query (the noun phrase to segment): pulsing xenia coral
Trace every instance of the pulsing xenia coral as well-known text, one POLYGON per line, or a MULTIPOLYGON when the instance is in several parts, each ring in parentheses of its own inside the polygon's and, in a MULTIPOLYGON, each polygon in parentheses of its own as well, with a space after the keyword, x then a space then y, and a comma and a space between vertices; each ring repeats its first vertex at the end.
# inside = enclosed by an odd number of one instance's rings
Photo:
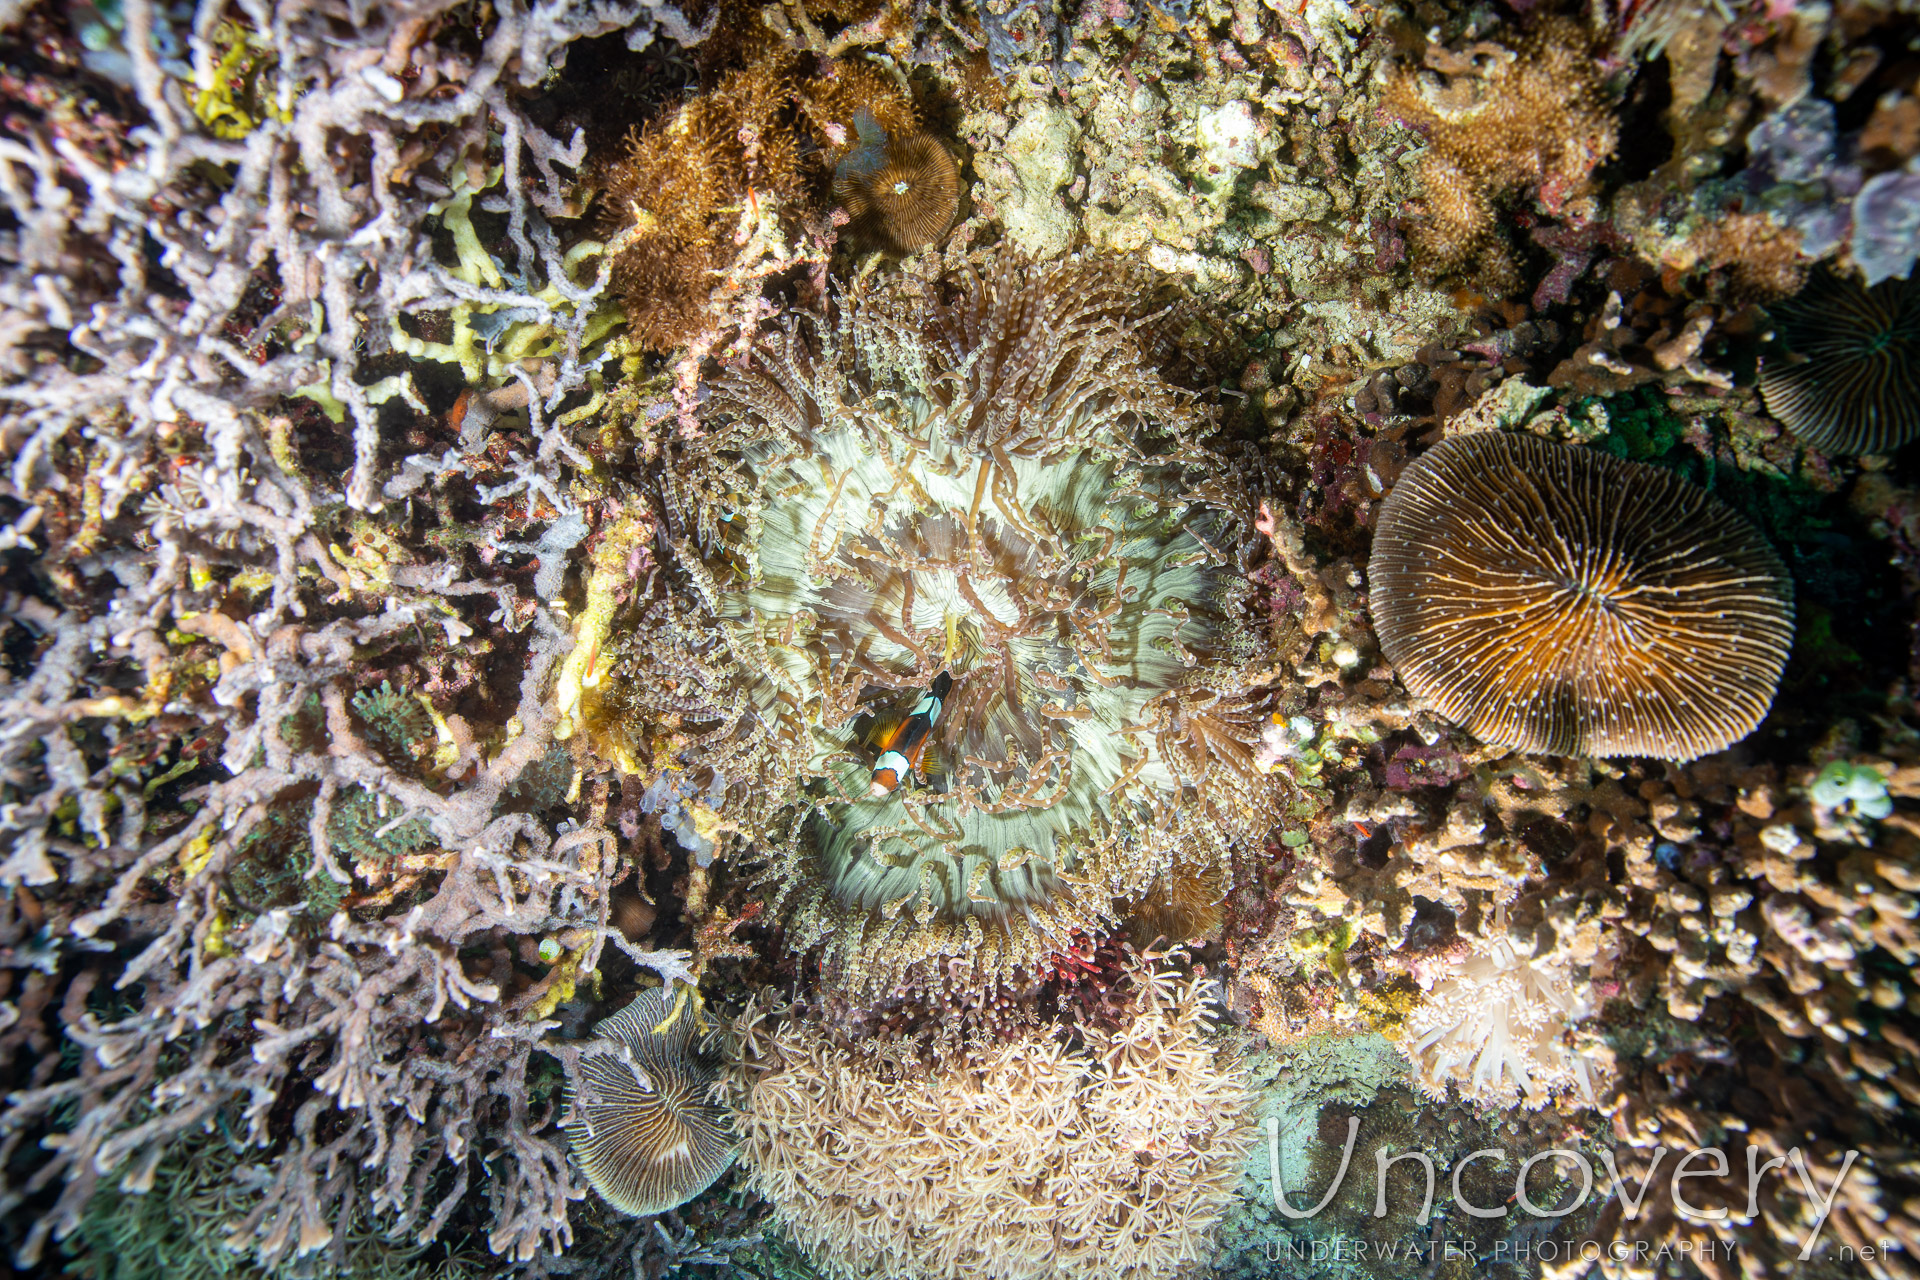
POLYGON ((678 553, 714 621, 712 634, 630 654, 609 704, 628 726, 672 709, 699 723, 681 758, 731 779, 724 819, 777 850, 770 875, 793 942, 827 944, 829 966, 857 987, 881 987, 933 956, 967 957, 985 982, 1042 959, 1052 943, 1107 923, 1114 898, 1138 900, 1151 884, 1200 875, 1237 840, 1261 837, 1277 818, 1274 785, 1252 763, 1262 713, 1245 673, 1261 665, 1262 638, 1240 622, 1247 504, 1223 460, 1198 444, 1201 416, 1144 364, 1127 311, 1142 282, 1105 268, 1066 263, 951 281, 943 294, 908 284, 850 295, 834 320, 791 325, 716 385, 698 458, 684 464, 669 503, 700 521, 678 553), (912 708, 943 672, 953 683, 926 745, 919 782, 870 798, 875 723, 912 708))
POLYGON ((815 1022, 752 1008, 735 1025, 742 1059, 733 1094, 749 1186, 774 1204, 785 1230, 824 1274, 835 1277, 910 1277, 914 1280, 1164 1280, 1197 1274, 1212 1251, 1215 1226, 1233 1203, 1255 1135, 1244 1072, 1205 1039, 1212 1015, 1201 980, 1141 969, 1115 1027, 1081 1024, 1076 1044, 1044 1031, 989 1044, 965 1062, 937 1072, 871 1073, 815 1022))

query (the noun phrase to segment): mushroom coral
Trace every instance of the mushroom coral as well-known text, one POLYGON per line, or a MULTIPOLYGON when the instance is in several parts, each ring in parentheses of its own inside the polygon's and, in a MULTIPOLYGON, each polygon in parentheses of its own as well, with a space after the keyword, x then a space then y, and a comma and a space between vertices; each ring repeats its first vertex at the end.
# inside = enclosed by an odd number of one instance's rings
POLYGON ((595 1029, 608 1051, 580 1057, 567 1082, 572 1117, 567 1127, 571 1147, 590 1184, 618 1210, 638 1216, 656 1214, 681 1205, 706 1189, 732 1165, 736 1147, 722 1111, 707 1098, 719 1075, 712 1065, 701 1059, 692 1041, 693 1015, 682 1009, 675 1018, 664 987, 646 991, 595 1029))
POLYGON ((1796 296, 1771 309, 1783 351, 1764 361, 1760 387, 1769 412, 1807 444, 1832 454, 1886 453, 1920 436, 1920 281, 1887 280, 1868 288, 1854 279, 1822 271, 1796 296))
POLYGON ((1722 749, 1750 733, 1768 711, 1794 635, 1792 582, 1779 558, 1748 521, 1673 472, 1531 437, 1487 432, 1446 440, 1408 467, 1382 507, 1371 560, 1372 607, 1383 651, 1411 692, 1485 742, 1512 750, 1597 757, 1634 755, 1684 761, 1722 749))
POLYGON ((616 660, 602 701, 618 755, 725 779, 717 822, 769 852, 768 895, 794 946, 826 945, 826 970, 867 995, 932 973, 984 987, 1038 963, 1073 934, 1112 924, 1115 905, 1218 864, 1237 842, 1260 840, 1280 818, 1280 785, 1253 765, 1267 698, 1256 686, 1272 662, 1264 629, 1245 618, 1254 510, 1227 460, 1200 444, 1207 417, 1145 364, 1132 314, 1149 282, 1118 267, 1069 262, 928 282, 905 277, 847 294, 831 319, 795 319, 714 384, 701 439, 684 443, 663 480, 672 542, 695 603, 669 594, 653 604, 666 624, 616 660), (870 799, 874 725, 910 709, 943 671, 953 679, 917 779, 870 799), (668 716, 675 733, 638 740, 668 716))

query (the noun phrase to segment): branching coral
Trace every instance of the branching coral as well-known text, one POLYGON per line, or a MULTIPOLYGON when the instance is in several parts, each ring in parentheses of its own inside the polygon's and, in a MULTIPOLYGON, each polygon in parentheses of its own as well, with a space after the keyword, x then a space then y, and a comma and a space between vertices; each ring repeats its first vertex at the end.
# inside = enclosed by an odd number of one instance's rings
POLYGON ((588 822, 556 832, 516 786, 550 758, 549 681, 568 639, 550 610, 463 554, 429 558, 417 512, 493 524, 517 533, 574 505, 561 468, 586 460, 546 415, 591 383, 581 340, 596 308, 592 282, 574 283, 547 219, 565 211, 561 174, 584 154, 530 123, 507 86, 537 82, 571 40, 623 29, 643 44, 657 20, 690 34, 666 6, 494 7, 473 26, 435 3, 283 11, 248 27, 245 114, 189 108, 236 46, 213 4, 192 29, 174 28, 199 84, 155 50, 168 18, 143 0, 125 2, 126 111, 143 113, 139 129, 94 130, 72 112, 58 56, 20 73, 8 52, 6 136, 0 139, 0 359, 11 380, 0 397, 0 545, 47 568, 3 589, 8 671, 0 692, 0 886, 4 886, 0 1226, 18 1267, 40 1266, 49 1240, 72 1239, 96 1190, 147 1185, 188 1136, 221 1129, 259 1166, 224 1233, 256 1264, 341 1262, 353 1232, 431 1242, 456 1221, 510 1257, 565 1246, 574 1182, 556 1134, 558 1073, 544 1080, 518 1027, 555 1006, 598 957, 614 865, 609 834, 588 822), (464 454, 415 456, 383 487, 383 458, 439 425, 408 413, 408 356, 381 349, 398 314, 429 326, 469 302, 473 316, 520 310, 546 333, 484 376, 516 380, 544 360, 524 438, 504 439, 476 420, 464 454), (453 172, 497 172, 500 188, 477 199, 497 226, 486 298, 435 256, 453 172), (515 964, 526 935, 560 954, 541 974, 515 964), (433 692, 438 705, 394 700, 391 689, 433 692), (392 502, 379 527, 353 515, 392 502))
MULTIPOLYGON (((795 944, 827 943, 829 964, 855 987, 884 986, 933 956, 955 957, 989 983, 1107 920, 1112 898, 1135 898, 1178 867, 1205 868, 1277 821, 1279 785, 1253 766, 1261 719, 1255 679, 1264 635, 1247 622, 1250 503, 1198 441, 1204 419, 1145 365, 1127 314, 1143 281, 1104 268, 1066 263, 846 297, 835 321, 791 326, 715 387, 707 435, 670 476, 680 566, 713 629, 654 615, 669 638, 629 649, 608 680, 603 738, 644 732, 663 713, 683 714, 690 745, 673 747, 685 764, 727 779, 726 822, 774 848, 774 900, 795 944), (929 748, 935 785, 868 799, 868 718, 909 707, 943 670, 955 681, 929 748)), ((615 745, 616 753, 649 762, 652 748, 615 745)))
POLYGON ((1254 1136, 1244 1078, 1206 1043, 1207 1005, 1198 982, 1143 972, 1129 1010, 1116 1028, 1081 1027, 1079 1048, 1044 1033, 990 1045, 971 1061, 932 1076, 876 1077, 818 1027, 793 1017, 773 1022, 765 1009, 751 1012, 742 1022, 743 1063, 736 1103, 751 1184, 775 1204, 787 1232, 836 1277, 1150 1280, 1187 1274, 1211 1252, 1211 1230, 1232 1201, 1254 1136))

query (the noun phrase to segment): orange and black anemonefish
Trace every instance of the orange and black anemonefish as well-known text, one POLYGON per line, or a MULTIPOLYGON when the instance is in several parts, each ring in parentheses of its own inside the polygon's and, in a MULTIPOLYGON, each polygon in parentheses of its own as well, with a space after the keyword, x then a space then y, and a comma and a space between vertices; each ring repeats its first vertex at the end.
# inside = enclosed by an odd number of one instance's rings
POLYGON ((928 692, 905 717, 887 726, 872 739, 879 753, 873 766, 869 798, 880 798, 890 793, 905 779, 918 769, 932 729, 939 717, 953 682, 949 673, 943 671, 935 678, 928 692))

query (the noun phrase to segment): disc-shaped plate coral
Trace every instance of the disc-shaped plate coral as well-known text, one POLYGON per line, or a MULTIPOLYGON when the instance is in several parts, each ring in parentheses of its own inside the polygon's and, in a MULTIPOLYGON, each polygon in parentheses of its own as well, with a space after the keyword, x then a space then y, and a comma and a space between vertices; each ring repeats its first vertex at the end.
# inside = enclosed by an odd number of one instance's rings
POLYGON ((1772 309, 1777 339, 1785 351, 1764 361, 1760 387, 1769 412, 1808 445, 1834 455, 1890 452, 1920 435, 1920 281, 1887 280, 1868 289, 1853 278, 1822 271, 1796 296, 1772 309))
POLYGON ((592 1186, 615 1207, 634 1216, 662 1213, 693 1198, 719 1178, 732 1163, 736 1149, 722 1110, 707 1098, 718 1073, 701 1059, 692 1040, 692 1014, 683 1010, 664 1033, 657 1029, 672 1013, 663 987, 646 992, 596 1028, 597 1037, 624 1052, 582 1055, 568 1085, 573 1118, 567 1129, 574 1154, 592 1186))
POLYGON ((728 780, 720 817, 777 854, 773 902, 794 943, 827 945, 828 969, 869 990, 936 956, 954 957, 986 983, 1041 960, 1053 945, 1111 922, 1113 903, 1218 861, 1236 841, 1261 838, 1279 815, 1272 782, 1253 766, 1262 708, 1247 672, 1263 669, 1265 631, 1241 620, 1252 511, 1227 462, 1197 443, 1205 418, 1143 363, 1129 314, 1145 282, 1093 266, 1062 264, 933 284, 904 282, 845 298, 834 321, 794 323, 716 385, 699 446, 671 470, 669 504, 692 529, 678 550, 715 630, 632 655, 618 674, 630 721, 672 710, 699 738, 677 760, 728 780), (877 740, 945 674, 952 681, 916 772, 872 797, 877 740))
POLYGON ((1485 742, 1514 750, 1580 756, 1639 755, 1683 761, 1721 749, 1747 735, 1766 715, 1792 640, 1792 583, 1780 560, 1748 521, 1674 473, 1531 437, 1481 433, 1444 441, 1408 468, 1382 507, 1371 560, 1372 607, 1383 650, 1409 689, 1485 742))
POLYGON ((856 118, 859 144, 837 165, 833 185, 833 197, 847 213, 856 232, 878 239, 897 252, 908 253, 940 238, 951 225, 958 208, 960 181, 956 163, 944 145, 931 135, 916 132, 890 138, 867 113, 856 118))

